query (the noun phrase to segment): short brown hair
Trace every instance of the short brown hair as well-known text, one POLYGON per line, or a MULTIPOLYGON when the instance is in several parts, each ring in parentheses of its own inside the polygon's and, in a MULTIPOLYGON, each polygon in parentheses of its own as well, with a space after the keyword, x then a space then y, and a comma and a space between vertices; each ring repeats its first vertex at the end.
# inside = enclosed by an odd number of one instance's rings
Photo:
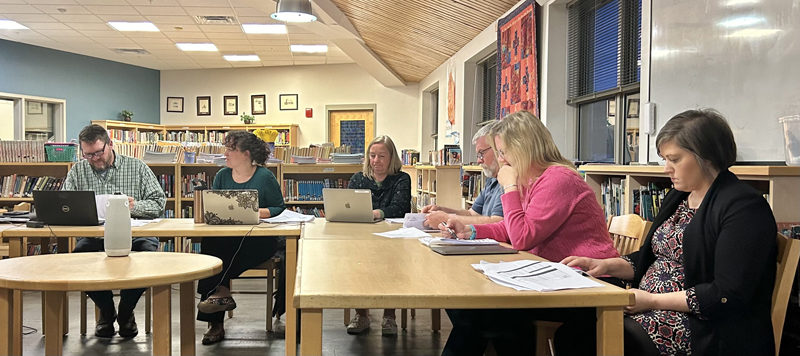
POLYGON ((106 144, 111 143, 110 138, 106 129, 99 125, 95 124, 91 124, 83 128, 79 134, 79 141, 91 144, 101 139, 106 144))
POLYGON ((713 168, 719 171, 724 171, 736 162, 737 149, 733 134, 726 120, 718 111, 708 108, 703 109, 687 110, 672 117, 659 132, 656 139, 656 147, 660 156, 660 150, 662 143, 673 142, 681 148, 691 152, 698 158, 698 162, 704 169, 713 168), (704 162, 712 166, 708 167, 704 162))

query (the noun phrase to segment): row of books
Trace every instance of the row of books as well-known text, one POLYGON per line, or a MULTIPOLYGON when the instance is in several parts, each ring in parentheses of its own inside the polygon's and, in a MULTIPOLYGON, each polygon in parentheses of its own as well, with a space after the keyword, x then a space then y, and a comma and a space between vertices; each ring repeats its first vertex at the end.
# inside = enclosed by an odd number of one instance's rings
POLYGON ((462 151, 458 145, 454 145, 446 144, 443 148, 438 150, 438 159, 434 165, 460 165, 462 162, 462 151))
POLYGON ((275 160, 270 162, 294 163, 293 158, 295 156, 309 157, 314 158, 315 162, 324 163, 330 163, 331 155, 337 153, 350 153, 351 147, 347 145, 336 147, 325 145, 321 146, 299 147, 275 147, 274 151, 272 154, 275 160))
POLYGON ((293 211, 306 215, 313 215, 316 217, 320 217, 324 218, 325 214, 324 209, 316 207, 307 207, 293 206, 291 207, 287 207, 287 209, 293 211))
POLYGON ((192 205, 189 205, 181 207, 181 217, 184 218, 193 218, 194 216, 193 206, 192 205))
POLYGON ((614 216, 618 216, 623 214, 624 210, 625 192, 625 187, 624 189, 626 179, 615 177, 609 177, 602 182, 600 187, 605 217, 614 216))
POLYGON ((150 143, 160 141, 165 139, 165 133, 154 131, 145 131, 135 132, 131 130, 115 129, 107 129, 110 138, 116 142, 135 143, 150 143))
POLYGON ((44 147, 45 141, 15 141, 0 141, 0 162, 46 162, 46 156, 44 147))
POLYGON ((283 180, 282 191, 285 201, 322 201, 322 188, 346 188, 349 183, 349 179, 340 178, 336 179, 326 178, 321 180, 305 180, 285 179, 283 180))
POLYGON ((485 181, 482 172, 464 172, 462 183, 462 195, 469 201, 474 201, 483 189, 485 181))
POLYGON ((190 239, 188 238, 183 240, 183 247, 182 251, 186 253, 201 253, 201 244, 200 239, 190 239))
POLYGON ((400 156, 403 165, 414 165, 418 163, 420 158, 420 152, 414 149, 405 149, 401 150, 401 156, 400 156))
POLYGON ((420 209, 425 206, 428 205, 432 204, 436 204, 436 197, 429 194, 420 192, 417 197, 417 208, 420 209))
POLYGON ((652 222, 659 211, 664 198, 668 192, 672 189, 664 184, 660 185, 654 182, 650 182, 645 186, 640 187, 638 190, 633 190, 633 209, 634 213, 639 215, 644 219, 652 222))
POLYGON ((159 242, 159 246, 157 251, 164 252, 175 252, 175 245, 173 240, 168 240, 166 241, 161 241, 159 242))
POLYGON ((174 174, 156 174, 156 177, 159 183, 167 198, 171 198, 175 197, 174 192, 174 174))
MULTIPOLYGON (((42 245, 38 244, 28 244, 27 256, 31 256, 40 255, 42 254, 42 245)), ((47 245, 48 253, 53 254, 57 253, 57 243, 52 243, 52 242, 48 244, 47 245)))
POLYGON ((211 188, 213 180, 213 175, 209 180, 209 175, 205 172, 201 172, 193 174, 184 174, 181 179, 181 192, 183 192, 183 198, 192 198, 194 195, 194 191, 195 181, 199 182, 200 181, 206 182, 206 187, 211 188))
POLYGON ((31 197, 34 190, 60 190, 63 184, 65 178, 57 178, 50 176, 30 176, 13 174, 9 176, 0 177, 0 197, 10 198, 13 197, 31 197))
POLYGON ((164 214, 164 218, 176 218, 175 211, 176 210, 170 209, 165 209, 164 214))

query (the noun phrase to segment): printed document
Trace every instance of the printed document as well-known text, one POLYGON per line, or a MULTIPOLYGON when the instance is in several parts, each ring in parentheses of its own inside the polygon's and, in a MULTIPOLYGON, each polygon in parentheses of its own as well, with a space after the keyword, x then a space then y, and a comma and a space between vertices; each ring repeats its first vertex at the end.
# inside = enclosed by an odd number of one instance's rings
POLYGON ((389 238, 412 238, 428 237, 432 236, 423 231, 413 227, 407 228, 404 227, 397 230, 380 233, 373 233, 376 235, 389 238))
POLYGON ((286 208, 282 213, 277 216, 264 219, 259 219, 263 222, 272 223, 290 223, 311 222, 316 218, 312 215, 306 215, 292 211, 286 208))
POLYGON ((490 263, 483 261, 478 264, 472 264, 473 268, 484 273, 489 279, 501 285, 510 287, 519 290, 552 291, 570 289, 598 287, 603 285, 586 277, 570 267, 560 263, 529 260, 520 260, 509 262, 490 263))

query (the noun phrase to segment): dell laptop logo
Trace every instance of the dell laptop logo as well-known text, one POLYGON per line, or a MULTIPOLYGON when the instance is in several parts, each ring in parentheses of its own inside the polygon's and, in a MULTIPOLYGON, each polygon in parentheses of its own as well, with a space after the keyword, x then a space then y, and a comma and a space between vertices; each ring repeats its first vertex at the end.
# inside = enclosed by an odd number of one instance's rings
POLYGON ((70 211, 70 207, 66 205, 63 205, 61 208, 62 212, 67 213, 70 211))

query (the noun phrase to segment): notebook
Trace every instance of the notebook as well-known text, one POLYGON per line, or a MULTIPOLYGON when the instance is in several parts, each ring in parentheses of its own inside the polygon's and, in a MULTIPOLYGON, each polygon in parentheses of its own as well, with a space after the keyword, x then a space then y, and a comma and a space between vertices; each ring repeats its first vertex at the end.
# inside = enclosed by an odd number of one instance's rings
POLYGON ((84 226, 101 225, 104 221, 98 218, 94 191, 33 191, 34 205, 36 209, 37 219, 49 225, 63 225, 84 226))
POLYGON ((258 191, 250 189, 230 189, 226 190, 203 190, 203 214, 205 222, 210 225, 255 225, 259 223, 259 204, 258 191))
POLYGON ((323 192, 324 208, 326 220, 334 222, 357 222, 372 223, 383 219, 374 219, 372 211, 372 195, 370 189, 342 189, 324 188, 323 192))
POLYGON ((468 240, 461 240, 449 238, 442 238, 428 237, 426 238, 420 238, 420 242, 425 245, 430 247, 434 251, 443 255, 465 255, 488 254, 514 254, 518 252, 517 250, 501 245, 496 241, 490 239, 468 240))

